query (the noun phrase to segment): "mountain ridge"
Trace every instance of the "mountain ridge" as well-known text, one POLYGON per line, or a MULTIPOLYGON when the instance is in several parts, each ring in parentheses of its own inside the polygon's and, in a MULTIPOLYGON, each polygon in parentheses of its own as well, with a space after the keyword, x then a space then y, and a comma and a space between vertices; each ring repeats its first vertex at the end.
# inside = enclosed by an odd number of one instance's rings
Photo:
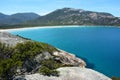
POLYGON ((0 24, 1 26, 8 25, 13 25, 20 24, 26 21, 33 20, 41 16, 37 15, 39 14, 33 13, 19 13, 8 15, 1 13, 0 14, 0 24))
POLYGON ((29 16, 27 13, 26 16, 22 15, 21 17, 21 14, 26 14, 24 13, 19 13, 11 15, 5 15, 1 13, 1 15, 0 16, 4 18, 0 18, 0 26, 3 26, 1 27, 0 28, 14 28, 21 27, 38 26, 48 26, 65 25, 101 25, 116 26, 120 26, 120 17, 116 17, 113 15, 109 13, 103 12, 88 11, 86 10, 81 9, 67 8, 61 8, 63 9, 58 9, 43 16, 39 16, 38 14, 34 13, 29 13, 29 16), (4 16, 11 16, 12 19, 7 18, 4 16), (33 16, 33 18, 30 17, 33 16))
POLYGON ((116 17, 109 13, 102 12, 98 12, 88 11, 80 9, 68 8, 61 8, 63 9, 58 9, 44 16, 42 16, 38 18, 35 20, 29 22, 27 22, 32 24, 35 25, 33 24, 42 25, 120 25, 120 19, 117 17, 116 17))

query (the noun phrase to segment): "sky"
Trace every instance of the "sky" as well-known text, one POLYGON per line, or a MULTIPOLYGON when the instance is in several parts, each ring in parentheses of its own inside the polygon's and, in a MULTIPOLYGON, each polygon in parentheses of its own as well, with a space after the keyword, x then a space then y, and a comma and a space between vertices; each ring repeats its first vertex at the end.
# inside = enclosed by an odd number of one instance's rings
POLYGON ((49 13, 57 9, 60 9, 66 7, 72 8, 81 9, 92 11, 103 12, 107 12, 113 14, 115 16, 120 17, 120 0, 0 0, 0 12, 6 14, 11 15, 9 14, 19 13, 28 12, 32 12, 36 13, 40 15, 44 15, 49 13))

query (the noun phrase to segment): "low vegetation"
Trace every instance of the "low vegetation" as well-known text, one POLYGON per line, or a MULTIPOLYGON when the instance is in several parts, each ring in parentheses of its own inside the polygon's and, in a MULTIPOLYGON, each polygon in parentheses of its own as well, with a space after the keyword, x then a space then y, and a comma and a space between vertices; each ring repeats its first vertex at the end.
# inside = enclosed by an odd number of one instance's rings
POLYGON ((120 80, 120 78, 116 77, 112 77, 112 80, 120 80))
POLYGON ((40 73, 44 75, 51 76, 59 76, 59 72, 55 70, 58 68, 63 66, 62 63, 56 62, 56 61, 52 59, 47 59, 49 60, 43 60, 42 62, 42 66, 39 70, 39 74, 40 73))
MULTIPOLYGON (((19 68, 17 67, 22 68, 23 65, 25 60, 28 59, 33 59, 37 54, 41 54, 46 51, 50 53, 52 53, 52 52, 57 50, 57 49, 53 47, 48 44, 36 42, 29 41, 29 42, 22 43, 18 43, 15 47, 7 46, 4 44, 0 43, 0 80, 2 79, 3 80, 8 80, 12 79, 13 75, 17 74, 16 73, 16 69, 19 68)), ((59 65, 59 64, 54 63, 54 67, 50 67, 46 66, 47 63, 51 65, 52 63, 49 62, 49 60, 41 62, 43 63, 43 65, 41 69, 41 72, 44 72, 43 68, 44 69, 51 69, 52 72, 57 73, 55 70, 52 69, 56 69, 59 65), (45 67, 47 68, 44 68, 45 67)))

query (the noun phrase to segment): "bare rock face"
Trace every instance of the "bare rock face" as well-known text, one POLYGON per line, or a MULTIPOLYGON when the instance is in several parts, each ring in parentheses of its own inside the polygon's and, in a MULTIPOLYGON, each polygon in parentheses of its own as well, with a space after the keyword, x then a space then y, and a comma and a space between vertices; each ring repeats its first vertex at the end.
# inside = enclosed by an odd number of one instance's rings
POLYGON ((57 69, 60 73, 60 76, 59 77, 51 76, 50 77, 41 75, 39 73, 28 75, 23 76, 25 77, 20 77, 20 76, 18 77, 22 80, 26 80, 24 79, 29 80, 111 80, 111 79, 102 74, 91 69, 76 67, 65 67, 57 69))
POLYGON ((98 72, 91 69, 86 68, 72 67, 66 67, 64 68, 59 68, 58 71, 60 71, 60 76, 62 79, 60 80, 112 80, 101 73, 98 72), (67 76, 67 77, 66 78, 66 76, 67 76))
POLYGON ((59 51, 61 52, 54 52, 53 54, 54 56, 58 56, 60 59, 59 60, 63 63, 67 65, 68 65, 78 66, 83 68, 87 65, 86 64, 82 59, 78 58, 73 54, 66 52, 62 50, 59 51))
POLYGON ((19 37, 11 34, 7 32, 0 32, 0 42, 4 43, 8 45, 13 46, 17 44, 17 43, 21 43, 25 41, 25 39, 19 37))

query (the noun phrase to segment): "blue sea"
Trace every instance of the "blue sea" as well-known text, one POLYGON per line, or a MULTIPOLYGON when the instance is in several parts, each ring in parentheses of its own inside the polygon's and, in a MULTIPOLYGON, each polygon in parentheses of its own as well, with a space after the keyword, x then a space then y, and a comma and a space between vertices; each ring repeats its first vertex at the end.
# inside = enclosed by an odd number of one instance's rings
POLYGON ((31 29, 25 30, 9 31, 13 34, 22 36, 37 41, 48 43, 56 47, 64 50, 74 54, 78 57, 82 58, 83 59, 87 62, 87 67, 98 71, 104 74, 109 77, 116 76, 120 77, 120 28, 107 26, 70 26, 64 26, 64 28, 47 28, 31 29))

